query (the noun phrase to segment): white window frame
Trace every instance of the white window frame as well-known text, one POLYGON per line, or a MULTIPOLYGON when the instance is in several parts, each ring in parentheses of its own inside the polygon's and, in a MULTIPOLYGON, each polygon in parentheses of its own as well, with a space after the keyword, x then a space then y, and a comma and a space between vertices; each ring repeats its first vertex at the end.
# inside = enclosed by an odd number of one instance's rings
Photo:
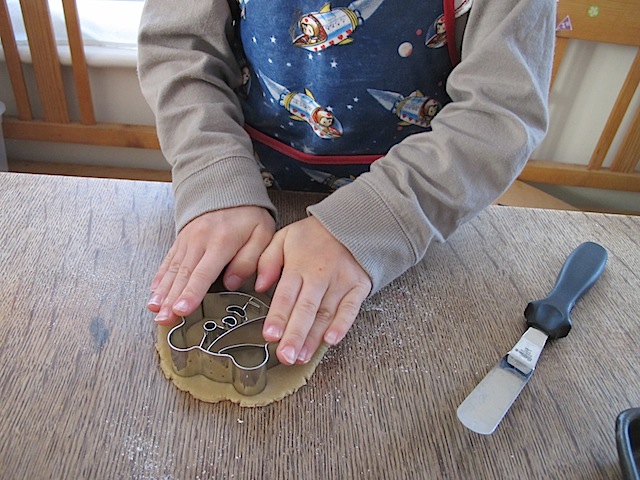
MULTIPOLYGON (((76 0, 88 65, 98 67, 107 67, 111 66, 135 68, 137 56, 137 33, 144 0, 76 0)), ((61 64, 71 65, 71 60, 61 0, 48 0, 61 64)), ((8 6, 21 59, 26 62, 31 61, 19 0, 8 0, 8 6)), ((1 48, 0 56, 3 56, 1 48)))

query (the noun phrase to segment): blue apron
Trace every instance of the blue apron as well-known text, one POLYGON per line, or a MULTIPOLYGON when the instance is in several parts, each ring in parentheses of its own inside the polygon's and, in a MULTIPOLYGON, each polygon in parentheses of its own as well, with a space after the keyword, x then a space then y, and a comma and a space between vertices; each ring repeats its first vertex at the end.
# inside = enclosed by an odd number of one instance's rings
POLYGON ((247 129, 254 141, 255 154, 267 186, 286 190, 330 192, 352 181, 392 147, 410 135, 430 130, 430 121, 450 99, 445 90, 447 78, 453 68, 447 47, 442 0, 356 0, 351 3, 321 3, 311 0, 241 0, 238 28, 244 54, 239 59, 243 73, 243 85, 237 92, 243 108, 247 129))

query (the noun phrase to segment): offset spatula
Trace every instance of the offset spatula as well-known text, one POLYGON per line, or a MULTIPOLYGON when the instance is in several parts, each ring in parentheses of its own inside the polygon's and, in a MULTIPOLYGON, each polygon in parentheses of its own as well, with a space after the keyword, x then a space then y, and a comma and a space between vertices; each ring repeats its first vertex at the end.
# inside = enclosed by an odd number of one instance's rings
POLYGON ((546 298, 530 302, 525 309, 524 315, 529 328, 516 344, 484 378, 458 407, 457 414, 460 421, 468 428, 477 433, 487 435, 493 433, 532 375, 547 338, 556 339, 566 336, 570 331, 572 324, 569 314, 577 301, 591 288, 604 270, 608 256, 606 250, 596 243, 586 242, 577 247, 567 258, 559 274, 554 287, 546 298))

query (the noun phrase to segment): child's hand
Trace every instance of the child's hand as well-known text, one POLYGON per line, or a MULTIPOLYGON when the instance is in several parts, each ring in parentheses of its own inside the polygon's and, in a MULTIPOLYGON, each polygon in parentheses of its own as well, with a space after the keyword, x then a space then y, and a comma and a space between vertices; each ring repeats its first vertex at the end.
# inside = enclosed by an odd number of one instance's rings
POLYGON ((372 287, 370 278, 346 248, 332 236, 318 220, 312 216, 292 224, 277 232, 259 260, 256 291, 266 291, 280 277, 264 324, 263 335, 267 341, 280 341, 277 351, 278 358, 283 364, 304 363, 308 362, 323 340, 330 345, 335 345, 344 337, 356 318, 362 303, 366 298, 372 287))
POLYGON ((265 208, 252 206, 244 206, 210 212, 194 219, 181 230, 174 243, 161 265, 152 282, 152 296, 148 304, 148 309, 157 314, 155 321, 159 324, 170 324, 176 321, 178 317, 188 315, 193 312, 202 301, 209 288, 224 268, 228 264, 223 281, 227 289, 236 290, 244 281, 256 271, 259 258, 271 239, 275 231, 275 220, 265 208))

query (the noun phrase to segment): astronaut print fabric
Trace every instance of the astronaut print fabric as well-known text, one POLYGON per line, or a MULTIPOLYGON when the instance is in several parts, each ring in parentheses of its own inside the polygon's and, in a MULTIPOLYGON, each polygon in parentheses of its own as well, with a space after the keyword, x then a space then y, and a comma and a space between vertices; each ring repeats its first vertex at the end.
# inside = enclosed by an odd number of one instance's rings
MULTIPOLYGON (((267 186, 280 189, 329 192, 349 182, 368 169, 370 164, 407 136, 429 130, 431 120, 450 99, 445 92, 446 80, 452 68, 446 43, 443 0, 361 0, 326 3, 321 0, 240 0, 239 30, 245 57, 239 59, 243 72, 244 85, 238 92, 245 114, 247 129, 253 138, 257 158, 267 186)), ((469 10, 471 0, 458 0, 455 13, 459 15, 469 10)))

